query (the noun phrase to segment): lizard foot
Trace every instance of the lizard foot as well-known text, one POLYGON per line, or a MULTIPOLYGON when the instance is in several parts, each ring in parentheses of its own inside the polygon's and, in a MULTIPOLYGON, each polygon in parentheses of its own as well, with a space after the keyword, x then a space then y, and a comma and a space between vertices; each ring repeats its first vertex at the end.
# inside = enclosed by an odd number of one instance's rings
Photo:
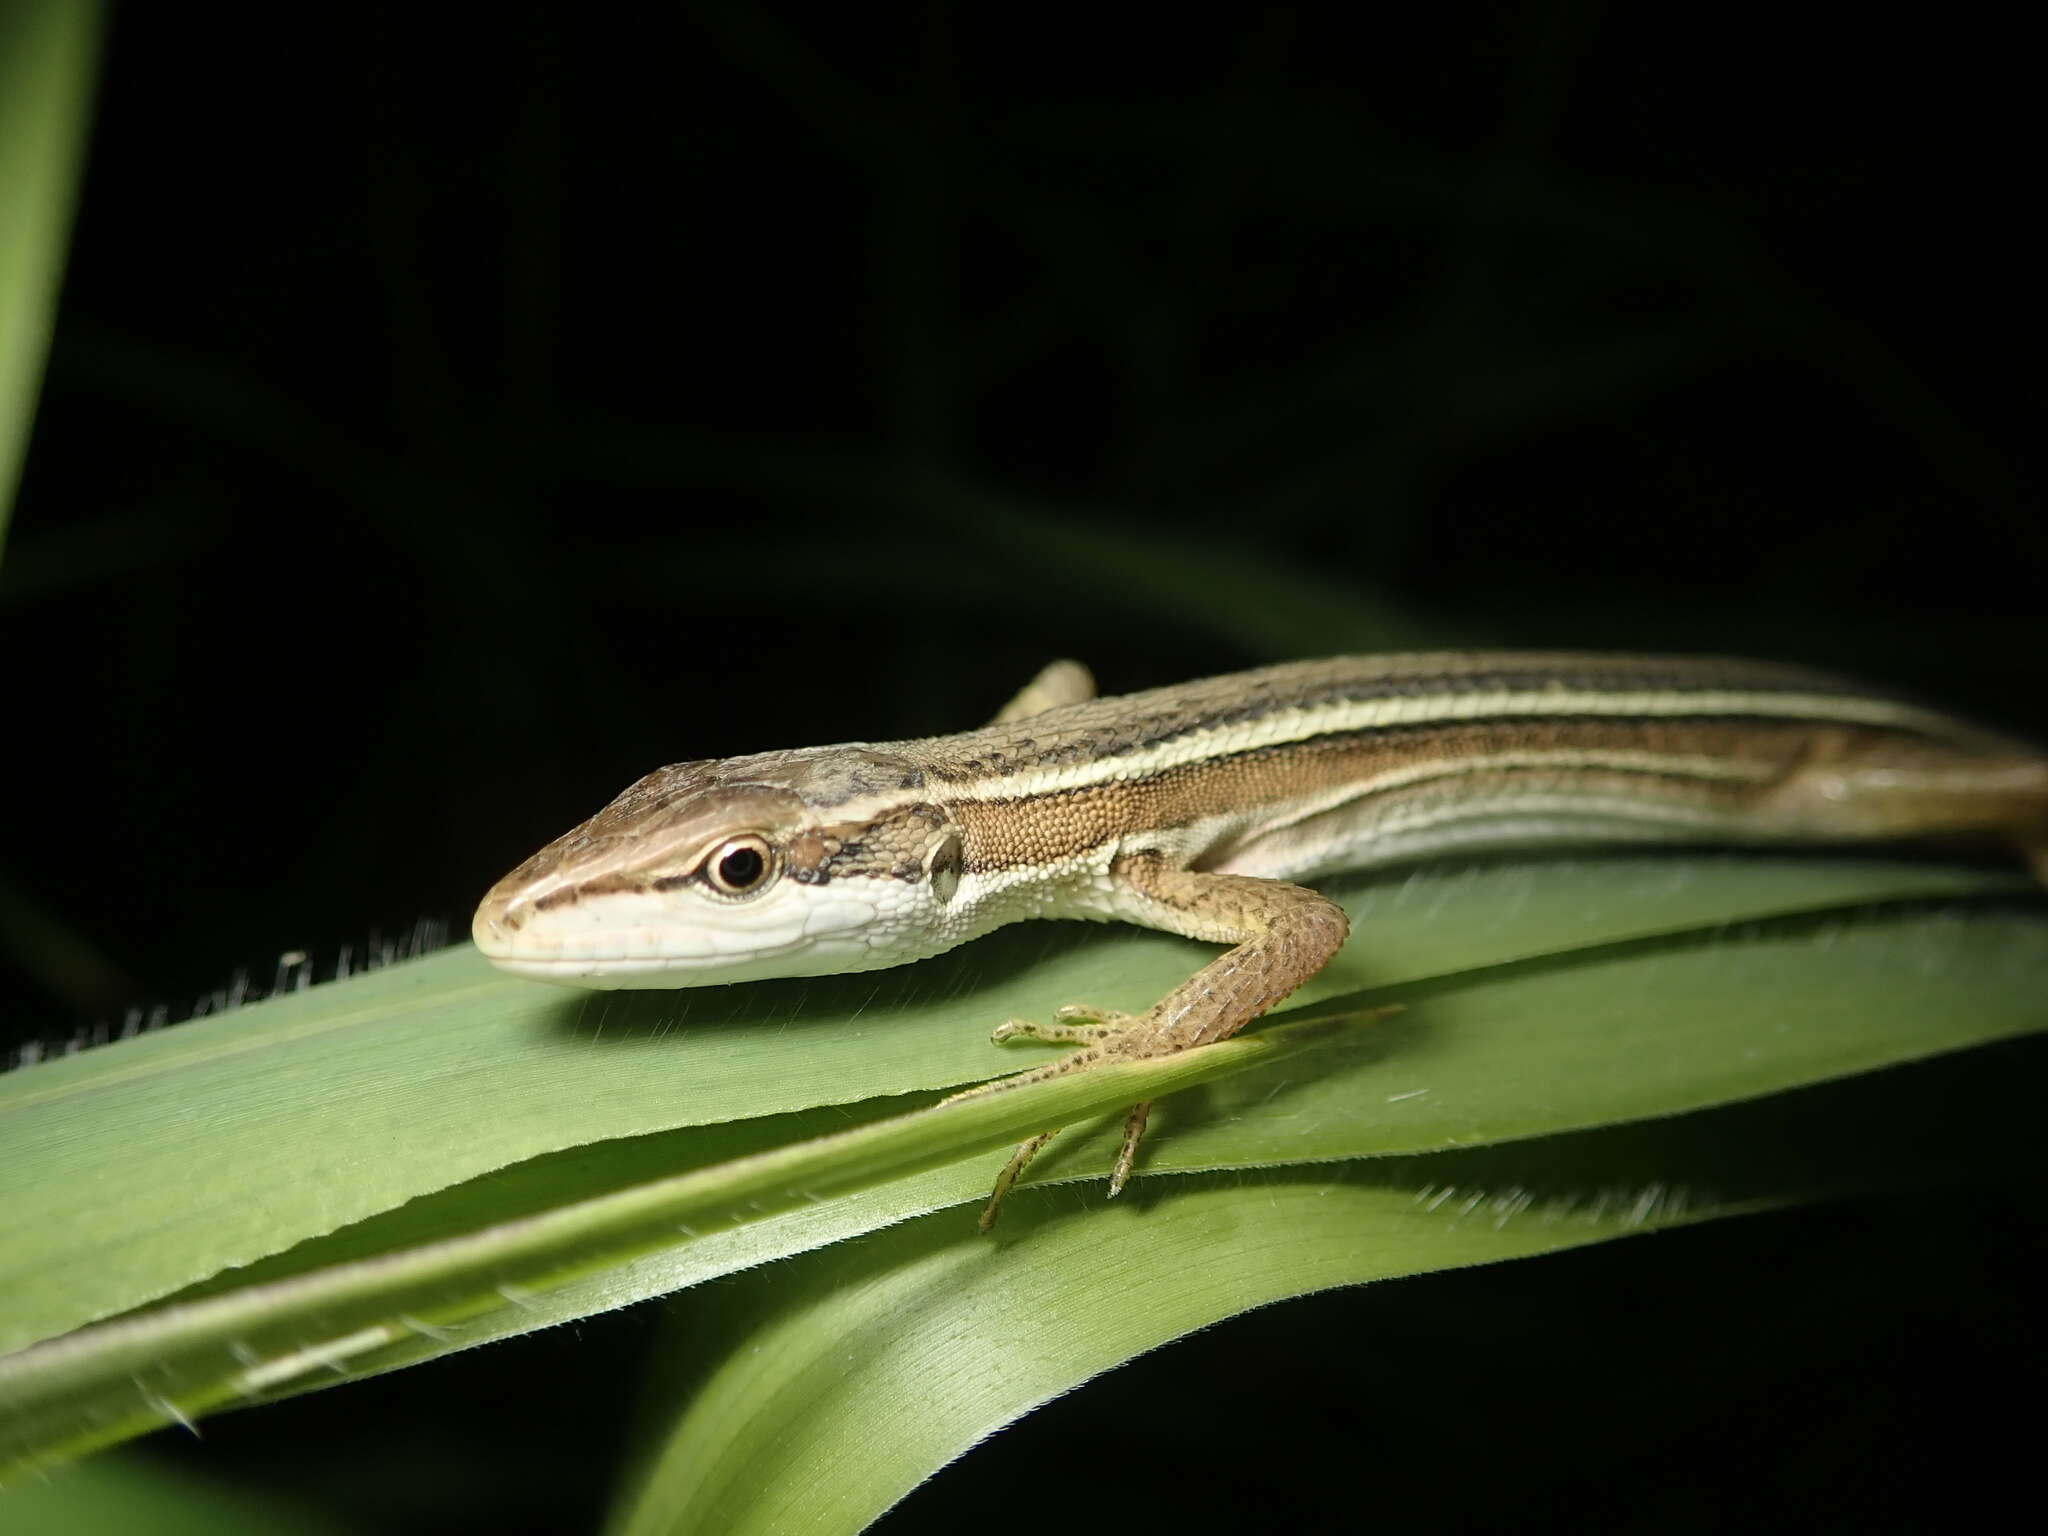
POLYGON ((1080 1004, 1069 1004, 1056 1009, 1053 1024, 1040 1024, 1026 1019, 1011 1019, 996 1027, 991 1037, 996 1044, 1022 1038, 1058 1043, 1094 1044, 1127 1032, 1133 1017, 1127 1013, 1080 1004))
MULTIPOLYGON (((952 1097, 957 1098, 1035 1083, 1116 1060, 1159 1054, 1156 1031, 1147 1027, 1148 1016, 1072 1003, 1056 1010, 1052 1024, 1014 1018, 997 1027, 991 1037, 999 1043, 1015 1039, 1029 1039, 1080 1047, 1053 1061, 952 1097)), ((984 1234, 995 1226, 1004 1199, 1031 1161, 1058 1132, 1042 1132, 1019 1145, 997 1179, 977 1225, 984 1234)), ((1130 1179, 1151 1108, 1151 1100, 1132 1107, 1126 1118, 1121 1145, 1110 1177, 1108 1193, 1113 1199, 1130 1179)))

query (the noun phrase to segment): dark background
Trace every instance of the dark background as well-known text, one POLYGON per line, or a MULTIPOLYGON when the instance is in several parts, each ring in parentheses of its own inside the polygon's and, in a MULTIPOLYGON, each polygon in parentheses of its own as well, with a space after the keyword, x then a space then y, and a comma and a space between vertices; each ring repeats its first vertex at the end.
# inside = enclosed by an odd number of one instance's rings
MULTIPOLYGON (((1473 643, 1705 650, 1804 659, 1899 681, 2015 729, 2045 736, 2037 55, 1963 8, 1896 19, 1782 7, 1128 8, 1098 6, 648 7, 629 15, 520 5, 116 11, 49 378, 0 577, 0 646, 16 661, 0 910, 0 1003, 11 1038, 57 1045, 159 1007, 173 1019, 302 946, 323 969, 428 917, 456 925, 491 879, 649 767, 686 757, 957 729, 985 717, 1046 658, 1079 654, 1114 692, 1309 653, 1473 643)), ((1759 1506, 1907 1524, 1955 1470, 1933 1450, 1999 1384, 2041 1390, 2030 1305, 2044 1251, 2038 1211, 1994 1194, 1911 1207, 1923 1261, 1866 1273, 1898 1209, 1847 1207, 1298 1304, 1211 1333, 1058 1404, 910 1501, 889 1529, 1277 1520, 1325 1505, 1383 1519, 1517 1519, 1554 1506, 1595 1523, 1713 1525, 1759 1506), (1515 1381, 1564 1354, 1583 1365, 1578 1395, 1534 1400, 1515 1381)), ((654 1325, 647 1310, 212 1426, 188 1463, 318 1496, 386 1528, 585 1522, 610 1474, 616 1399, 654 1325)))

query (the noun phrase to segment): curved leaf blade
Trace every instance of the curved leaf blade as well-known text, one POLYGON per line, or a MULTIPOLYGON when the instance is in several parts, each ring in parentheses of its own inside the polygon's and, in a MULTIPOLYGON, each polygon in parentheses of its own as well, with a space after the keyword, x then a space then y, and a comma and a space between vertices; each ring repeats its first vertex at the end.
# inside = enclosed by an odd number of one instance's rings
MULTIPOLYGON (((1383 1091, 1422 1058, 1439 1088, 1430 1146, 1484 1134, 1527 1134, 1604 1116, 1667 1114, 1697 1102, 1696 1070, 1731 1061, 1711 1091, 1741 1095, 2035 1029, 2048 1022, 2048 920, 2032 911, 1888 908, 1845 919, 1789 919, 1743 934, 1614 947, 1447 980, 1403 1017, 1407 1039, 1386 1041, 1387 1022, 1360 1031, 1312 1021, 1263 1030, 1183 1058, 1054 1080, 663 1178, 657 1151, 634 1181, 476 1231, 144 1313, 0 1361, 0 1457, 24 1465, 106 1443, 174 1417, 393 1366, 638 1298, 915 1215, 940 1202, 978 1199, 995 1164, 961 1155, 1225 1072, 1240 1080, 1207 1090, 1217 1101, 1173 1124, 1146 1169, 1291 1164, 1386 1150, 1390 1107, 1416 1095, 1383 1091), (1626 1104, 1611 1089, 1651 1052, 1658 1065, 1626 1104), (1537 1120, 1499 1117, 1519 1096, 1540 1107, 1537 1120), (1492 1120, 1460 1107, 1461 1094, 1483 1105, 1496 1094, 1492 1120), (922 1167, 939 1172, 875 1187, 922 1167), (812 1208, 836 1191, 864 1192, 812 1208), (1315 1060, 1285 1053, 1314 1044, 1315 1060)), ((1105 1144, 1058 1170, 1098 1176, 1111 1151, 1105 1144)))
MULTIPOLYGON (((591 1143, 955 1086, 1015 1071, 1024 1057, 987 1041, 992 1022, 1078 1000, 1142 1008, 1186 975, 1209 950, 1157 934, 1029 923, 928 963, 891 972, 695 992, 572 993, 498 976, 468 946, 0 1077, 0 1118, 10 1155, 0 1162, 0 1199, 17 1239, 0 1248, 0 1351, 54 1336, 498 1170, 591 1143)), ((1303 1003, 1572 947, 1787 912, 2026 888, 2006 871, 1913 863, 1691 856, 1683 859, 1593 859, 1436 869, 1336 887, 1358 925, 1352 945, 1297 998, 1303 1003)))
MULTIPOLYGON (((1159 1104, 1138 1175, 1260 1167, 1428 1151, 1616 1123, 1756 1097, 2048 1027, 2048 913, 1886 909, 1814 921, 1788 919, 1676 942, 1607 946, 1545 963, 1468 973, 1365 1029, 1345 1029, 1303 1054, 1220 1077, 1159 1104)), ((537 1163, 443 1194, 245 1273, 251 1282, 307 1271, 630 1185, 677 1167, 701 1166, 840 1128, 837 1110, 639 1138, 537 1163)), ((998 1163, 968 1160, 632 1259, 532 1300, 527 1311, 480 1321, 464 1334, 465 1346, 646 1299, 948 1207, 979 1202, 998 1163)), ((1030 1182, 1102 1180, 1118 1149, 1119 1115, 1070 1131, 1035 1163, 1030 1182)), ((895 1108, 886 1100, 853 1112, 876 1117, 895 1108)), ((1333 1002, 1281 1016, 1296 1020, 1341 1005, 1333 1002)), ((442 1348, 415 1341, 421 1358, 442 1348)))
POLYGON ((0 1358, 0 1484, 169 1423, 188 1424, 207 1411, 260 1400, 306 1380, 380 1364, 405 1347, 445 1353, 479 1317, 535 1312, 539 1297, 624 1258, 693 1241, 882 1181, 1011 1144, 1050 1120, 1077 1118, 1286 1054, 1341 1031, 1341 1023, 1320 1020, 1152 1062, 1126 1064, 892 1118, 854 1130, 641 1184, 441 1241, 111 1321, 0 1358))
POLYGON ((1019 1202, 1012 1241, 979 1246, 941 1213, 775 1267, 749 1282, 693 1297, 678 1357, 665 1363, 675 1410, 609 1528, 617 1536, 720 1530, 732 1536, 839 1536, 862 1529, 948 1461, 1042 1402, 1137 1354, 1256 1306, 1330 1287, 1526 1256, 1918 1177, 1983 1177, 2041 1165, 2025 1081, 1970 1059, 1811 1090, 1794 1097, 1656 1122, 1432 1156, 1156 1179, 1140 1209, 1102 1210, 1060 1188, 1034 1190, 1019 1202), (1928 1096, 1983 1106, 1961 1141, 1927 1150, 1915 1134, 1928 1096))

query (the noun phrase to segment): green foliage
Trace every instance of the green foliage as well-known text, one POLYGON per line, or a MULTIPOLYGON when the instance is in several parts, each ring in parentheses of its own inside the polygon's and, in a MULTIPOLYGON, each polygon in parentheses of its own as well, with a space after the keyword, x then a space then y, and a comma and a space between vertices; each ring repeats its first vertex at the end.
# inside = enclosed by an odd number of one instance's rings
POLYGON ((73 204, 94 77, 101 8, 96 0, 11 0, 0 12, 0 539, 4 539, 7 518, 33 418, 73 204))
MULTIPOLYGON (((1133 1205, 1111 1211, 1059 1189, 1028 1192, 1006 1218, 1010 1239, 992 1250, 947 1211, 924 1217, 858 1244, 823 1249, 707 1296, 655 1379, 669 1384, 641 1479, 616 1513, 612 1530, 633 1536, 704 1531, 813 1536, 857 1530, 945 1461, 1077 1381, 1167 1340, 1261 1305, 1313 1290, 1537 1254, 1814 1197, 1942 1176, 1980 1178, 2012 1167, 2033 1111, 2023 1082, 1925 1069, 1856 1080, 1777 1099, 1641 1124, 1435 1155, 1268 1168, 1161 1180, 1133 1205), (1906 1130, 1931 1095, 1969 1094, 1987 1116, 1959 1145, 1917 1148, 1906 1130)), ((1404 1385, 1359 1361, 1368 1392, 1398 1413, 1404 1385)), ((1235 1383, 1215 1382, 1209 1411, 1227 1419, 1235 1383)))
MULTIPOLYGON (((1161 935, 1045 925, 1016 928, 938 961, 889 973, 695 993, 570 994, 495 976, 466 948, 36 1067, 0 1083, 11 1153, 0 1186, 19 1233, 0 1274, 10 1355, 0 1362, 0 1454, 15 1474, 218 1408, 333 1384, 890 1229, 846 1256, 777 1270, 777 1349, 796 1377, 714 1371, 706 1392, 802 1404, 803 1351, 852 1327, 836 1265, 878 1265, 868 1361, 882 1396, 905 1390, 897 1362, 1016 1306, 1068 1312, 1111 1247, 1129 1274, 1181 1275, 1204 1243, 1221 1277, 1248 1240, 1259 1271, 1234 1289, 1180 1286, 1070 1342, 1019 1336, 1003 1390, 863 1444, 865 1514, 801 1528, 852 1529, 981 1434, 1107 1365, 1249 1304, 1323 1286, 1525 1253, 1810 1195, 1833 1186, 1789 1159, 1745 1185, 1715 1165, 1711 1130, 1691 1131, 1682 1181, 1654 1136, 1558 1152, 1571 1133, 1736 1101, 2025 1032, 2048 1021, 2048 920, 2009 899, 2018 877, 1934 864, 1716 857, 1445 867, 1340 887, 1359 936, 1271 1025, 1207 1051, 932 1108, 939 1091, 1015 1067, 1032 1052, 987 1043, 988 1024, 1076 999, 1136 1006, 1187 972, 1205 950, 1161 935), (972 1213, 1008 1141, 1071 1122, 994 1242, 973 1238, 972 1213), (1161 1105, 1135 1190, 1115 1212, 1098 1209, 1119 1108, 1134 1099, 1200 1084, 1161 1105), (897 1288, 946 1275, 931 1335, 910 1330, 897 1288), (1437 1213, 1484 1205, 1498 1220, 1444 1223, 1437 1213)), ((752 1409, 717 1413, 709 1451, 700 1411, 684 1411, 642 1499, 652 1512, 693 1488, 680 1526, 739 1500, 775 1529, 801 1491, 731 1473, 798 1428, 752 1409), (718 1449, 744 1423, 768 1439, 718 1449)), ((800 1435, 875 1415, 819 1415, 812 1404, 800 1435)))
POLYGON ((314 1512, 219 1486, 217 1482, 118 1454, 99 1459, 57 1481, 21 1484, 0 1495, 0 1531, 32 1533, 36 1536, 103 1536, 116 1532, 146 1532, 150 1536, 345 1536, 353 1527, 314 1512))

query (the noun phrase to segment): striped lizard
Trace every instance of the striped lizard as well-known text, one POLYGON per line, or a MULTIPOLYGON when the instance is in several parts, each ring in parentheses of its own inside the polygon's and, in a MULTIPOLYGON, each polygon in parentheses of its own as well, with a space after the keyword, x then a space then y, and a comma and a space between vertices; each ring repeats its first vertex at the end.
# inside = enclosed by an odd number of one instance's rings
MULTIPOLYGON (((1296 990, 1346 943, 1349 919, 1335 902, 1297 882, 1444 853, 1614 843, 1802 844, 1888 839, 1971 839, 2010 846, 2048 880, 2048 755, 1880 689, 1789 666, 1698 658, 1480 652, 1368 656, 1295 663, 1106 699, 1077 662, 1050 665, 987 728, 931 739, 789 750, 662 767, 512 871, 483 898, 472 929, 481 952, 512 974, 585 988, 675 987, 866 970, 917 961, 1027 917, 1125 921, 1231 947, 1139 1015, 1069 1004, 1048 1025, 1012 1019, 994 1035, 1070 1044, 1068 1055, 971 1092, 1010 1087, 1111 1061, 1169 1054, 1227 1038, 1296 990)), ((1150 1104, 1130 1110, 1109 1193, 1129 1179, 1150 1104)), ((1006 1192, 1053 1131, 1017 1148, 981 1217, 987 1231, 1006 1192)))

